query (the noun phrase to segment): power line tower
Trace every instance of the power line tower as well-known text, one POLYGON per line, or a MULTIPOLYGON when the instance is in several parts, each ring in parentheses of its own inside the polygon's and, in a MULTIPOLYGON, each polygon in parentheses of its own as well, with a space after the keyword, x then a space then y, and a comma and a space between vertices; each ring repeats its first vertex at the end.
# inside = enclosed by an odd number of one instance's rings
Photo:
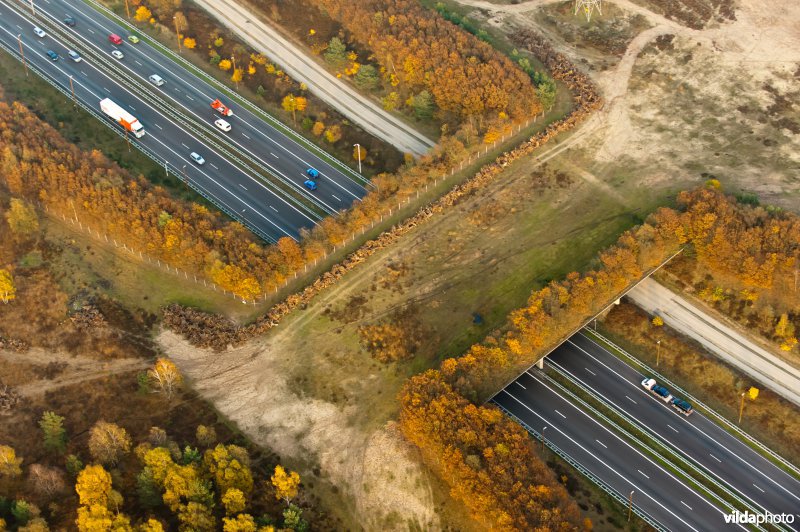
POLYGON ((602 0, 575 0, 575 16, 582 10, 586 15, 587 21, 591 21, 591 17, 595 10, 602 16, 602 0))

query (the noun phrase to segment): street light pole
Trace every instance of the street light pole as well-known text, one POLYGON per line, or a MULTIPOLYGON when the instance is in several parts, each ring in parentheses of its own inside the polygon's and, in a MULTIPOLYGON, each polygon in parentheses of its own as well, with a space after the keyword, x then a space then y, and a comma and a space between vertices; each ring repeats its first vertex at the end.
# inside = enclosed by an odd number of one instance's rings
POLYGON ((173 20, 175 25, 176 32, 176 36, 178 43, 179 49, 179 53, 182 53, 181 38, 180 33, 178 27, 178 21, 176 16, 173 16, 173 20))
POLYGON ((32 11, 32 15, 36 16, 35 15, 35 11, 34 4, 33 0, 30 0, 31 9, 32 11))
POLYGON ((743 414, 744 402, 746 392, 742 392, 741 397, 740 408, 739 415, 738 424, 741 424, 743 414))
POLYGON ((18 41, 21 55, 22 61, 24 68, 26 77, 28 77, 28 72, 27 65, 24 54, 23 46, 21 40, 21 34, 18 34, 18 41))
POLYGON ((359 173, 362 173, 361 159, 360 144, 357 143, 353 146, 357 148, 357 156, 359 168, 359 173))
POLYGON ((634 491, 632 490, 629 495, 629 505, 628 522, 630 522, 632 514, 632 500, 634 493, 634 491))
POLYGON ((128 0, 125 0, 125 5, 126 9, 127 17, 129 20, 131 18, 128 0))
POLYGON ((73 82, 73 75, 70 75, 69 77, 70 83, 70 87, 73 101, 73 105, 75 108, 76 104, 76 100, 73 82))
POLYGON ((541 434, 542 438, 542 452, 544 452, 545 446, 545 431, 547 427, 548 426, 544 426, 541 434))
POLYGON ((660 339, 656 341, 657 347, 657 358, 656 365, 658 368, 659 363, 660 353, 660 345, 661 341, 660 339))

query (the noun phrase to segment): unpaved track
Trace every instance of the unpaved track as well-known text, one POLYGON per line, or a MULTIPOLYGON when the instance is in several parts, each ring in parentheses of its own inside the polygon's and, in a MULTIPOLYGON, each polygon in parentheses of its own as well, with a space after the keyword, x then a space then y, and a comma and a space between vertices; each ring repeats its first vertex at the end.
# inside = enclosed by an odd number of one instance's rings
POLYGON ((239 36, 249 45, 268 56, 277 63, 294 79, 305 83, 311 92, 371 134, 404 152, 419 155, 426 153, 435 143, 401 120, 382 109, 377 103, 362 95, 341 80, 336 78, 310 57, 306 56, 306 51, 285 38, 274 28, 234 0, 194 0, 197 4, 239 36))

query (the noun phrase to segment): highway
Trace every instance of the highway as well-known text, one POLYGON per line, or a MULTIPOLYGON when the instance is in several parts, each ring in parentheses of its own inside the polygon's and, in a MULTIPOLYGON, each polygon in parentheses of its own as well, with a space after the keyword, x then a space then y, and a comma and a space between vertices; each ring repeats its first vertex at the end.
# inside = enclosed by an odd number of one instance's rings
MULTIPOLYGON (((668 530, 681 531, 691 530, 701 532, 723 529, 724 516, 727 512, 713 504, 691 487, 625 441, 592 417, 561 396, 543 377, 540 370, 530 369, 492 398, 493 402, 512 414, 534 431, 543 432, 547 441, 555 445, 592 474, 598 477, 625 501, 633 490, 633 504, 652 519, 668 530)), ((736 525, 728 525, 732 530, 736 525)))
POLYGON ((17 3, 0 0, 0 41, 18 56, 20 36, 26 59, 67 90, 71 75, 76 99, 99 112, 98 101, 106 96, 126 108, 140 120, 147 133, 142 139, 129 138, 140 145, 159 163, 168 165, 233 217, 240 220, 263 238, 273 241, 283 236, 298 238, 302 228, 309 228, 318 222, 324 212, 331 213, 347 207, 366 192, 363 186, 320 156, 309 151, 244 108, 235 108, 231 118, 232 131, 224 133, 213 126, 213 121, 220 116, 208 105, 220 92, 147 44, 144 39, 138 44, 126 43, 115 47, 108 40, 108 34, 115 32, 124 37, 128 34, 114 23, 79 2, 48 0, 37 6, 36 23, 49 34, 43 39, 33 35, 30 10, 17 3), (320 170, 319 189, 313 192, 304 189, 305 171, 309 166, 320 170), (150 74, 158 74, 167 82, 158 88, 146 81, 150 74), (192 150, 202 155, 207 163, 198 167, 188 156, 192 150), (76 64, 66 56, 69 49, 78 50, 84 60, 76 64), (69 28, 61 22, 68 13, 77 20, 76 27, 69 28), (49 49, 62 56, 54 63, 44 54, 49 49), (125 54, 122 60, 115 59, 109 54, 116 47, 125 54), (260 177, 268 174, 275 176, 279 183, 260 177), (225 154, 225 149, 236 154, 237 160, 225 154))

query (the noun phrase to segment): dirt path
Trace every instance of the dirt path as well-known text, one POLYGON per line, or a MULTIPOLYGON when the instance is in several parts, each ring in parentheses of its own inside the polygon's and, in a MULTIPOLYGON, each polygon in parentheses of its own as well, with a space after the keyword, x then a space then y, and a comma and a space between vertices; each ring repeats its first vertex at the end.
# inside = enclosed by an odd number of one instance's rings
POLYGON ((196 0, 197 4, 243 39, 249 45, 273 59, 294 79, 305 83, 311 92, 370 133, 405 152, 421 155, 427 152, 435 143, 409 125, 384 110, 376 103, 360 94, 341 80, 336 78, 310 57, 306 55, 305 51, 287 39, 262 19, 254 15, 255 10, 249 10, 233 0, 196 0))

